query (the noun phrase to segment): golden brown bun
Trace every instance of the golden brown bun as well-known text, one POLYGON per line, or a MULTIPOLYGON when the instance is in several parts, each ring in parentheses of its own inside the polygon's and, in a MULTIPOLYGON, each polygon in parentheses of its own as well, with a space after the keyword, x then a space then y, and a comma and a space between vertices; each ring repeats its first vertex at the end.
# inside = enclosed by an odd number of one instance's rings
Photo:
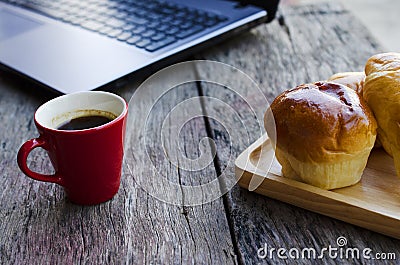
POLYGON ((365 68, 366 78, 363 90, 363 97, 373 112, 378 124, 378 138, 386 151, 388 153, 393 156, 398 177, 400 174, 400 53, 383 53, 375 55, 368 59, 365 68))
POLYGON ((341 72, 343 73, 338 73, 331 76, 328 80, 328 81, 337 83, 345 85, 354 90, 361 95, 362 95, 362 89, 364 84, 365 78, 366 77, 364 72, 341 72))
MULTIPOLYGON (((282 172, 285 177, 296 179, 324 189, 333 189, 348 186, 358 182, 366 165, 368 157, 375 141, 377 124, 372 113, 368 107, 355 91, 341 84, 325 82, 319 82, 312 84, 306 84, 287 91, 278 96, 270 106, 275 119, 277 141, 276 146, 276 156, 282 167, 282 172)), ((272 133, 272 128, 266 127, 267 132, 272 133)), ((266 119, 264 124, 269 124, 266 119)))
MULTIPOLYGON (((333 82, 345 85, 354 90, 362 97, 363 86, 364 86, 366 76, 364 72, 341 72, 343 73, 338 73, 331 76, 328 80, 329 82, 333 82)), ((375 148, 379 148, 382 146, 379 140, 377 139, 374 146, 375 148)))

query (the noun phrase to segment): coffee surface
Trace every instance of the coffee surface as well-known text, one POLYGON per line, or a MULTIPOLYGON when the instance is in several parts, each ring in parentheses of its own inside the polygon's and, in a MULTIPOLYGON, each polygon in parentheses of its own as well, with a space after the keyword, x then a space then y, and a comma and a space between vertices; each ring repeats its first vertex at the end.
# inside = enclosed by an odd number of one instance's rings
POLYGON ((101 126, 113 120, 108 117, 107 117, 99 115, 91 115, 89 116, 85 116, 74 118, 65 122, 58 127, 57 129, 62 130, 81 130, 101 126))

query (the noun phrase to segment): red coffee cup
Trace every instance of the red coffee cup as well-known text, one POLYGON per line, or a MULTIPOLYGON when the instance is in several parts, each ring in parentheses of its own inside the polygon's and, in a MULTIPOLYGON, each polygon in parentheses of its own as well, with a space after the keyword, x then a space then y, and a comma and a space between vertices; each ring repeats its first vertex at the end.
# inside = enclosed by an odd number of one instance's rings
POLYGON ((58 97, 49 101, 38 108, 34 116, 34 120, 40 136, 34 139, 29 140, 22 145, 18 153, 17 159, 20 169, 30 178, 41 181, 56 183, 64 187, 67 196, 73 203, 88 205, 97 204, 111 199, 117 192, 119 188, 123 156, 124 139, 126 120, 128 109, 126 101, 122 98, 112 93, 97 91, 89 91, 70 94, 58 97), (30 152, 37 147, 45 148, 56 172, 52 175, 46 175, 34 172, 27 166, 27 158, 30 152), (113 120, 101 125, 85 129, 57 129, 63 124, 71 120, 78 120, 83 116, 104 116, 113 120))

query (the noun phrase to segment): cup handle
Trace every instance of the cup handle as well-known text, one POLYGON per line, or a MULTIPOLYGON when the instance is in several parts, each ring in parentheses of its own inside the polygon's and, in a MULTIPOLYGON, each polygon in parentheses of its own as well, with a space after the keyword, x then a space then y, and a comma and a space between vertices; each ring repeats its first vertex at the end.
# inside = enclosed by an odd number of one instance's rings
POLYGON ((62 179, 60 175, 56 172, 55 174, 51 175, 47 175, 34 172, 33 171, 29 169, 26 162, 29 154, 32 150, 38 147, 44 148, 45 150, 46 143, 44 139, 40 138, 35 138, 29 140, 23 144, 20 148, 18 152, 17 159, 18 165, 24 174, 33 179, 41 181, 55 183, 61 185, 62 185, 62 179))

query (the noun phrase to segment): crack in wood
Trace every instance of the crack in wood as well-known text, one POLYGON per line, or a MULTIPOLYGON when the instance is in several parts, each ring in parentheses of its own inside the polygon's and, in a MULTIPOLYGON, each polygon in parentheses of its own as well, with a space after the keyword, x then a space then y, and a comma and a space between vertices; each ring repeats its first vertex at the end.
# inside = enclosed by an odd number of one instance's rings
MULTIPOLYGON (((233 221, 230 217, 229 213, 230 213, 230 204, 225 191, 227 191, 226 184, 218 177, 222 175, 220 159, 217 152, 215 150, 215 156, 213 157, 213 161, 214 167, 220 188, 221 193, 223 194, 222 199, 229 230, 233 246, 234 253, 234 257, 233 257, 237 264, 245 264, 238 247, 237 239, 234 232, 234 228, 233 221)), ((215 136, 212 130, 212 127, 208 118, 206 107, 206 103, 204 101, 204 93, 200 81, 196 82, 197 89, 200 99, 200 105, 202 110, 204 122, 206 130, 207 136, 211 139, 215 140, 215 136)), ((197 69, 195 69, 195 73, 197 80, 201 80, 197 69)), ((216 146, 212 146, 210 143, 211 148, 216 148, 216 146)))
POLYGON ((277 18, 279 24, 283 29, 285 33, 286 31, 286 35, 287 34, 290 41, 291 43, 292 41, 290 30, 287 24, 286 24, 284 15, 280 14, 277 18))
POLYGON ((182 179, 179 163, 179 158, 177 161, 178 165, 177 166, 178 178, 179 186, 181 190, 182 196, 182 203, 181 205, 182 209, 181 214, 183 215, 188 226, 189 232, 194 245, 196 245, 195 237, 194 237, 190 222, 190 219, 189 219, 187 207, 185 205, 185 193, 183 188, 182 179))

